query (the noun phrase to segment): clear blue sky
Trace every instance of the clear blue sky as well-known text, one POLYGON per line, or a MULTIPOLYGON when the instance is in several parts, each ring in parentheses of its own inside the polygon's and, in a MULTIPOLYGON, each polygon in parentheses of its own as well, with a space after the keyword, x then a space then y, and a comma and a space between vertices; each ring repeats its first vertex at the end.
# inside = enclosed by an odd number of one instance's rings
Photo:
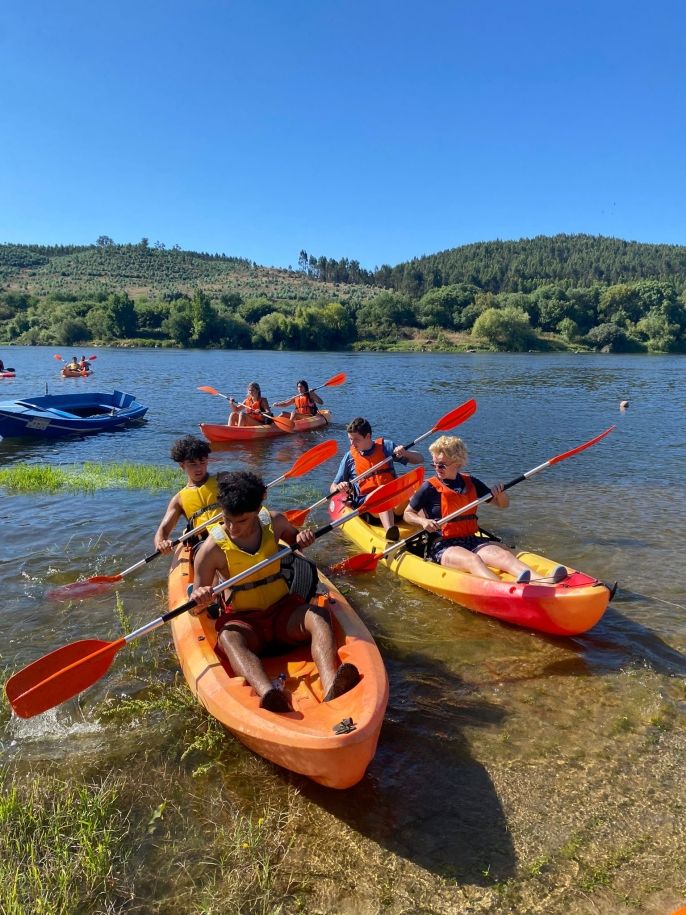
POLYGON ((683 2, 556 2, 348 0, 120 0, 114 3, 25 0, 3 4, 0 20, 0 242, 89 244, 104 233, 120 243, 148 239, 186 248, 244 256, 265 265, 295 265, 301 247, 311 254, 355 258, 368 268, 476 241, 583 232, 651 242, 686 243, 686 11, 683 2))

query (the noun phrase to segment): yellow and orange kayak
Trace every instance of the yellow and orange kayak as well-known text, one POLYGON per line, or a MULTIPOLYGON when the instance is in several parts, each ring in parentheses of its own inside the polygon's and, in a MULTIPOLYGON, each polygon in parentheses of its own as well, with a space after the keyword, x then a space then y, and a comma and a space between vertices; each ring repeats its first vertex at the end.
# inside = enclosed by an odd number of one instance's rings
MULTIPOLYGON (((296 647, 287 654, 263 658, 264 666, 273 682, 280 681, 288 694, 293 710, 288 713, 274 713, 260 708, 257 694, 244 678, 234 675, 226 659, 217 653, 215 623, 206 613, 198 617, 185 613, 173 619, 171 625, 176 651, 187 683, 199 702, 238 739, 251 750, 274 763, 330 788, 345 789, 360 781, 374 755, 388 700, 388 679, 379 651, 369 631, 341 594, 321 574, 318 592, 311 601, 327 607, 331 613, 340 661, 354 663, 362 675, 360 681, 353 689, 334 700, 324 703, 319 678, 308 647, 296 647)), ((189 550, 181 544, 174 557, 168 579, 169 608, 185 603, 193 573, 189 550)))
MULTIPOLYGON (((256 426, 231 426, 223 424, 200 423, 200 429, 205 438, 212 443, 259 440, 292 434, 280 428, 273 423, 256 426)), ((294 421, 293 432, 306 432, 325 427, 331 420, 331 413, 327 410, 320 410, 315 416, 298 418, 294 421)))
MULTIPOLYGON (((569 577, 555 585, 534 581, 519 585, 510 574, 500 571, 498 581, 481 578, 466 572, 449 569, 405 550, 398 550, 379 562, 402 578, 473 611, 494 617, 504 622, 559 636, 575 635, 587 631, 602 618, 612 594, 604 582, 568 567, 569 577)), ((340 527, 344 534, 366 553, 382 553, 389 545, 381 527, 368 524, 358 515, 340 527)), ((531 552, 518 552, 518 558, 533 569, 539 579, 550 575, 557 562, 531 552)), ((332 519, 343 517, 351 510, 340 497, 336 497, 330 501, 329 510, 332 519)), ((400 524, 400 539, 410 536, 417 529, 405 524, 400 524)))

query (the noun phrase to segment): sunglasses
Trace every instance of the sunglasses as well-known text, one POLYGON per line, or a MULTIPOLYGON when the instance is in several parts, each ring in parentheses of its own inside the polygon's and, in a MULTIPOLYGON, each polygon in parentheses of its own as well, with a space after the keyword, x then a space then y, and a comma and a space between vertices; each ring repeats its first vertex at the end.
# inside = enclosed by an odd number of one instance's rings
POLYGON ((432 466, 436 469, 440 469, 441 470, 445 469, 449 465, 443 462, 432 462, 432 466))

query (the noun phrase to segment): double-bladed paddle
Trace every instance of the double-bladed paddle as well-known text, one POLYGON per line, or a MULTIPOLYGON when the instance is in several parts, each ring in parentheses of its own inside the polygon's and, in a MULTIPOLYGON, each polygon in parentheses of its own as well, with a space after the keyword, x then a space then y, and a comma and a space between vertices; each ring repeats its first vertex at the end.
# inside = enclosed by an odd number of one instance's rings
MULTIPOLYGON (((407 544, 421 536, 421 530, 404 539, 393 544, 380 553, 358 554, 340 562, 331 568, 331 572, 363 572, 374 571, 380 561, 399 549, 404 548, 407 544)), ((502 487, 506 490, 526 480, 548 467, 558 463, 579 453, 596 444, 614 430, 614 424, 596 437, 572 449, 554 457, 515 478, 502 487)), ((480 504, 489 501, 493 496, 487 494, 473 501, 454 512, 440 519, 436 523, 440 527, 462 514, 469 512, 480 504)))
MULTIPOLYGON (((329 387, 339 386, 345 383, 347 376, 345 372, 340 372, 329 379, 325 382, 314 387, 308 388, 308 393, 311 393, 322 388, 329 387)), ((278 406, 282 405, 280 401, 273 401, 273 405, 278 406)))
MULTIPOLYGON (((127 575, 149 563, 162 553, 158 550, 121 572, 113 575, 100 575, 61 586, 50 591, 47 596, 51 599, 60 601, 74 599, 82 599, 88 596, 106 591, 111 586, 119 582, 127 575)), ((333 456, 337 450, 337 441, 330 439, 316 445, 300 456, 284 474, 267 484, 268 489, 290 478, 303 476, 333 456)), ((223 514, 219 513, 207 521, 184 534, 172 542, 172 546, 177 546, 201 532, 209 526, 222 520, 223 514)))
MULTIPOLYGON (((29 718, 65 702, 93 684, 106 673, 119 650, 136 639, 153 631, 173 618, 196 606, 196 601, 191 599, 178 607, 158 617, 127 635, 112 642, 90 639, 78 641, 62 647, 35 661, 13 675, 5 685, 6 694, 15 713, 20 717, 29 718)), ((419 467, 406 474, 389 482, 368 496, 363 510, 379 513, 395 506, 407 492, 416 488, 423 480, 423 468, 419 467)), ((285 548, 232 578, 222 581, 212 589, 215 596, 266 567, 298 550, 298 545, 285 548)), ((350 515, 343 519, 332 522, 313 532, 316 539, 330 532, 349 519, 350 515)), ((351 514, 362 511, 362 507, 351 514)))
MULTIPOLYGON (((439 419, 430 430, 403 446, 405 450, 410 448, 427 437, 439 431, 447 431, 456 427, 471 417, 476 412, 477 406, 475 399, 470 399, 452 410, 439 419)), ((290 510, 284 513, 289 521, 299 527, 305 520, 310 512, 329 501, 332 494, 328 494, 306 509, 298 510, 290 510)), ((350 481, 353 485, 362 480, 391 460, 393 460, 389 457, 378 463, 350 481)))
MULTIPOLYGON (((256 411, 266 418, 270 420, 279 428, 284 432, 291 433, 294 431, 294 421, 289 417, 285 417, 273 415, 260 411, 256 411)), ((198 390, 205 392, 214 396, 218 396, 230 402, 231 398, 211 386, 198 386, 198 390)))

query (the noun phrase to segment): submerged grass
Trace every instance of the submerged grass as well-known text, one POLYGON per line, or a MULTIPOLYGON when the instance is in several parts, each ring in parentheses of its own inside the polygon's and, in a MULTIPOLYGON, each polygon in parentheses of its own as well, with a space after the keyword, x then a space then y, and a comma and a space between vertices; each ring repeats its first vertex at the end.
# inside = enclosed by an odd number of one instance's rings
POLYGON ((130 463, 99 463, 87 462, 81 465, 65 466, 43 465, 25 465, 0 469, 0 486, 12 493, 33 493, 67 491, 77 491, 94 492, 101 489, 118 488, 149 490, 164 490, 178 488, 183 485, 183 476, 176 468, 130 463))
POLYGON ((28 912, 40 912, 46 915, 105 910, 117 897, 121 902, 126 895, 118 884, 117 872, 127 857, 128 818, 118 805, 121 780, 107 779, 102 783, 74 784, 44 774, 25 783, 5 772, 0 772, 0 911, 7 915, 24 915, 28 912))

